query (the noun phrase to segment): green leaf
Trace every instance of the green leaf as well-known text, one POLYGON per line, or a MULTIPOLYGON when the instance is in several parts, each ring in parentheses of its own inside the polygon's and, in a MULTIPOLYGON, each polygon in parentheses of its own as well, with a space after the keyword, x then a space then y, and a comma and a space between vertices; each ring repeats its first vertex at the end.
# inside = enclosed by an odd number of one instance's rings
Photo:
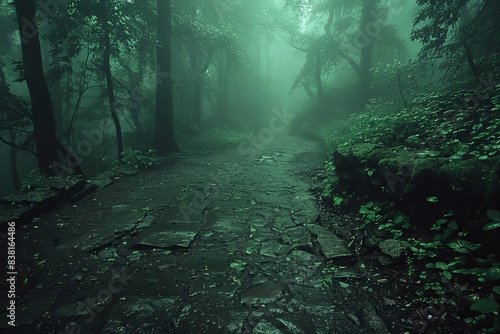
POLYGON ((470 270, 466 269, 459 269, 455 270, 452 272, 466 275, 471 273, 470 270))
POLYGON ((444 271, 443 274, 446 279, 451 280, 452 276, 452 274, 448 271, 444 271))
POLYGON ((474 251, 480 247, 482 245, 478 244, 474 244, 466 240, 456 240, 458 241, 448 243, 447 245, 451 248, 455 250, 457 252, 465 254, 474 251))
POLYGON ((429 196, 425 199, 429 202, 434 203, 439 201, 439 199, 435 196, 429 196))
POLYGON ((448 265, 446 263, 442 262, 436 262, 435 265, 435 267, 442 270, 446 270, 448 269, 448 265))
POLYGON ((492 291, 498 294, 500 294, 500 286, 497 286, 493 287, 492 291))
POLYGON ((404 218, 401 214, 399 214, 395 217, 394 221, 394 224, 398 224, 402 222, 403 222, 404 218))
POLYGON ((500 211, 491 209, 489 210, 487 210, 486 215, 487 213, 487 217, 494 221, 499 222, 500 222, 500 211))
POLYGON ((498 305, 496 301, 492 298, 483 298, 478 300, 478 301, 471 305, 470 310, 475 311, 482 313, 490 313, 494 312, 498 310, 498 305))
POLYGON ((493 267, 488 270, 485 275, 485 279, 490 280, 499 280, 500 278, 500 267, 493 267))
POLYGON ((487 231, 495 229, 500 227, 500 222, 495 222, 497 221, 486 224, 483 228, 483 230, 487 231))
POLYGON ((46 260, 42 260, 38 262, 35 266, 35 267, 40 266, 45 264, 46 260))
POLYGON ((427 251, 426 254, 427 256, 432 258, 437 256, 437 254, 435 252, 431 251, 427 251))
POLYGON ((444 218, 439 219, 438 222, 437 220, 435 224, 441 225, 447 222, 448 220, 444 218))

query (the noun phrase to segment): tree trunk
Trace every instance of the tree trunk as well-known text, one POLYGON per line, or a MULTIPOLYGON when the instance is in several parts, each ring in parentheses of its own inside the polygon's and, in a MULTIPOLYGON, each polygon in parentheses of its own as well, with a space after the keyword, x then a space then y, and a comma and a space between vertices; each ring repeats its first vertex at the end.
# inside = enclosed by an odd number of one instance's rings
POLYGON ((116 101, 114 93, 114 88, 110 65, 111 46, 109 25, 108 18, 108 10, 106 0, 101 0, 101 4, 103 12, 102 22, 104 45, 103 70, 106 78, 108 98, 110 106, 110 110, 113 122, 115 127, 117 139, 118 159, 120 162, 122 159, 123 145, 122 138, 121 127, 118 116, 117 111, 116 101))
MULTIPOLYGON (((15 146, 11 146, 10 149, 10 164, 11 174, 14 186, 16 191, 19 191, 21 187, 20 182, 17 165, 17 147, 15 146)), ((9 129, 9 139, 11 143, 16 144, 16 135, 14 129, 9 129)))
MULTIPOLYGON (((141 113, 141 106, 140 101, 135 101, 134 100, 135 104, 131 110, 132 119, 136 127, 138 134, 139 138, 143 139, 145 137, 145 132, 139 117, 141 113)), ((133 87, 137 87, 138 88, 142 86, 144 75, 145 69, 142 56, 140 56, 140 59, 138 59, 138 71, 135 84, 133 87)), ((135 98, 141 101, 142 97, 138 98, 134 96, 131 98, 135 98)))
POLYGON ((482 76, 481 72, 477 66, 475 62, 474 57, 472 53, 472 51, 470 47, 465 40, 462 42, 462 46, 464 47, 466 57, 470 68, 475 77, 478 78, 482 76))
MULTIPOLYGON (((369 98, 368 94, 371 81, 371 74, 374 42, 374 38, 364 34, 368 39, 365 46, 364 44, 361 50, 360 65, 360 97, 362 101, 367 101, 369 98)), ((362 11, 361 24, 360 31, 364 33, 370 26, 370 24, 373 20, 373 13, 375 12, 377 1, 375 0, 362 0, 362 11)))
POLYGON ((121 57, 117 57, 117 59, 120 64, 125 71, 127 75, 130 88, 128 92, 129 94, 129 109, 133 123, 135 127, 135 131, 138 139, 142 140, 145 136, 145 132, 139 118, 141 111, 140 103, 142 99, 140 95, 140 88, 141 88, 144 75, 144 71, 143 56, 139 52, 137 68, 138 66, 138 71, 136 74, 132 69, 130 64, 121 57))
POLYGON ((272 83, 273 79, 273 75, 272 70, 273 72, 272 59, 271 55, 270 44, 266 42, 265 46, 266 66, 266 81, 268 84, 272 83))
POLYGON ((225 54, 222 54, 219 60, 218 64, 217 73, 218 85, 219 91, 217 95, 217 117, 220 119, 225 119, 227 116, 228 90, 227 92, 228 84, 228 78, 227 69, 226 58, 225 54))
POLYGON ((153 147, 161 154, 173 152, 179 150, 174 135, 173 110, 172 74, 172 54, 171 50, 172 26, 172 17, 171 0, 157 0, 157 64, 158 62, 157 77, 156 106, 156 119, 154 140, 153 147))
POLYGON ((32 117, 39 169, 43 175, 54 176, 55 172, 52 166, 60 161, 57 153, 56 136, 53 107, 48 87, 44 75, 41 56, 41 52, 38 29, 36 22, 34 0, 14 0, 18 22, 18 27, 21 39, 22 55, 25 76, 31 100, 32 110, 32 117))
MULTIPOLYGON (((466 37, 464 36, 462 41, 462 45, 464 49, 467 60, 470 68, 476 78, 480 77, 481 73, 476 63, 470 46, 467 41, 466 37)), ((472 16, 468 4, 464 4, 460 11, 460 18, 459 23, 460 29, 462 34, 467 35, 465 30, 472 19, 472 16)))
POLYGON ((200 130, 201 128, 202 104, 203 78, 204 74, 207 70, 210 64, 211 60, 211 53, 207 55, 205 63, 200 67, 200 63, 199 50, 193 45, 190 52, 191 68, 193 72, 194 77, 193 82, 193 102, 192 121, 200 130))
POLYGON ((201 76, 199 73, 195 73, 193 92, 193 101, 192 122, 199 128, 197 129, 201 129, 201 124, 202 102, 202 81, 201 76))
MULTIPOLYGON (((61 78, 58 78, 51 86, 51 91, 53 98, 53 102, 54 114, 55 122, 56 136, 61 142, 64 136, 63 119, 63 92, 61 84, 61 78)), ((55 56, 58 58, 53 59, 54 65, 56 68, 60 66, 59 57, 55 56)))
MULTIPOLYGON (((10 146, 10 164, 11 174, 14 186, 17 192, 20 188, 20 183, 18 174, 17 163, 17 153, 16 134, 12 127, 9 131, 9 142, 15 145, 10 146)), ((9 88, 7 84, 5 74, 2 69, 0 63, 0 89, 4 90, 8 95, 9 91, 9 88)))
POLYGON ((315 77, 317 89, 317 97, 319 101, 323 101, 324 99, 324 93, 321 76, 322 73, 321 68, 321 52, 319 49, 316 53, 315 58, 315 62, 316 68, 315 77))
POLYGON ((310 98, 314 100, 317 98, 317 95, 315 95, 310 86, 310 85, 309 81, 304 81, 303 86, 305 91, 310 98))

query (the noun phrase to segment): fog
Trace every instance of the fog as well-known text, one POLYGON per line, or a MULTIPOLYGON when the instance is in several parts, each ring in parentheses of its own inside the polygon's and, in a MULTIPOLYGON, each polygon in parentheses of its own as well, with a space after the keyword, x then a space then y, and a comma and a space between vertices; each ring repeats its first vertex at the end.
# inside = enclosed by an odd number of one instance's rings
MULTIPOLYGON (((304 115, 313 110, 322 110, 326 121, 362 112, 370 99, 379 98, 373 74, 377 67, 422 57, 420 39, 409 38, 420 9, 415 1, 398 1, 386 0, 358 4, 339 0, 323 1, 290 0, 284 1, 193 1, 172 1, 172 30, 170 34, 172 73, 173 97, 173 129, 168 130, 178 137, 178 145, 189 145, 191 138, 218 128, 229 129, 241 134, 255 134, 270 121, 274 110, 284 110, 295 115, 304 115)), ((113 128, 120 124, 125 143, 124 150, 145 149, 153 142, 158 75, 154 28, 155 3, 140 6, 130 1, 112 9, 92 9, 59 3, 51 7, 42 3, 37 10, 43 70, 48 83, 54 109, 58 141, 71 150, 86 137, 82 133, 99 129, 102 121, 109 118, 109 105, 116 104, 118 112, 113 128), (109 64, 115 100, 110 104, 106 94, 110 86, 102 69, 103 55, 106 51, 99 31, 105 28, 98 19, 105 12, 115 20, 108 32, 111 47, 109 64), (75 11, 81 14, 77 19, 71 16, 75 11), (127 22, 135 10, 136 18, 127 22)), ((29 136, 33 129, 29 119, 30 97, 26 84, 22 79, 22 39, 17 31, 15 7, 3 2, 1 18, 1 64, 8 93, 2 101, 5 114, 15 112, 16 125, 3 118, 1 153, 2 179, 1 195, 15 191, 10 175, 10 147, 25 143, 15 150, 20 184, 38 173, 34 139, 29 136), (14 97, 22 100, 27 109, 25 113, 15 108, 14 97), (14 129, 15 143, 8 141, 7 129, 14 129)), ((110 125, 110 131, 103 133, 102 143, 84 150, 85 158, 80 162, 86 174, 92 175, 106 169, 101 160, 118 160, 113 147, 119 138, 110 125)), ((440 79, 429 74, 426 80, 426 85, 440 79)), ((27 35, 32 27, 26 24, 22 27, 27 35)), ((433 73, 443 71, 435 67, 433 73)), ((425 20, 414 27, 423 26, 425 20)))
POLYGON ((0 246, 5 252, 7 280, 0 333, 194 333, 316 333, 320 334, 385 333, 500 333, 500 269, 498 246, 500 235, 500 0, 9 0, 0 2, 0 246))

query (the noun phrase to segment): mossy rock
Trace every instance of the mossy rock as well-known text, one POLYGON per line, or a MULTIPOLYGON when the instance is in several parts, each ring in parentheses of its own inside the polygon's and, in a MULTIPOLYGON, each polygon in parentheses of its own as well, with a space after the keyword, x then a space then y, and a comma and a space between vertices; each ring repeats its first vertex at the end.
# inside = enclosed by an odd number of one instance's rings
POLYGON ((344 156, 351 155, 351 154, 361 160, 367 159, 373 151, 380 147, 379 146, 374 144, 368 143, 360 143, 362 144, 357 144, 350 146, 346 146, 338 149, 338 152, 344 156))
POLYGON ((449 179, 454 186, 460 188, 468 188, 473 189, 478 193, 483 193, 491 191, 496 187, 498 187, 499 179, 495 172, 494 167, 492 164, 486 161, 482 161, 476 158, 471 159, 453 161, 444 165, 437 170, 437 174, 445 178, 449 179))
POLYGON ((406 173, 411 175, 404 176, 407 178, 417 175, 421 172, 427 170, 435 170, 439 168, 444 163, 444 159, 432 158, 423 158, 415 159, 413 152, 405 152, 400 155, 400 153, 395 154, 391 157, 382 159, 379 162, 379 166, 381 170, 386 170, 390 171, 394 173, 406 173))

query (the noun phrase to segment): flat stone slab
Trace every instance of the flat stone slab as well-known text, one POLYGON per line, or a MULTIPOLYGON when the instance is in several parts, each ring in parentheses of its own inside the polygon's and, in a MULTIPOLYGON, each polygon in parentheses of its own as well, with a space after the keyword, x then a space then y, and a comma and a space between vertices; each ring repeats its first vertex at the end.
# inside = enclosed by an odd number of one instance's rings
POLYGON ((344 269, 338 269, 340 270, 334 272, 333 277, 338 278, 336 279, 351 278, 360 278, 364 277, 364 275, 356 270, 352 268, 346 268, 344 269))
POLYGON ((29 216, 29 212, 31 211, 31 207, 15 206, 1 205, 0 208, 0 224, 6 223, 6 222, 22 220, 25 217, 29 216))
POLYGON ((190 292, 189 296, 198 298, 203 300, 218 301, 232 301, 239 286, 239 282, 235 279, 234 280, 230 277, 226 275, 209 275, 207 276, 202 276, 192 281, 190 287, 189 292, 190 292))
POLYGON ((113 306, 104 328, 101 334, 130 333, 136 333, 153 334, 157 333, 163 321, 168 314, 169 309, 173 306, 176 300, 172 298, 127 296, 120 300, 113 306))
POLYGON ((289 244, 294 247, 299 248, 303 248, 312 249, 311 235, 308 229, 304 226, 299 226, 294 228, 286 229, 282 234, 282 238, 283 242, 289 244))
POLYGON ((75 248, 89 252, 96 251, 106 247, 111 244, 116 240, 136 229, 137 224, 144 218, 144 213, 128 212, 114 214, 106 218, 102 219, 102 223, 96 226, 93 233, 90 235, 80 236, 76 239, 63 243, 61 247, 64 248, 75 248))
POLYGON ((53 201, 58 199, 59 195, 56 191, 48 189, 37 189, 14 194, 6 197, 2 200, 4 203, 19 204, 23 205, 40 204, 53 201))
POLYGON ((238 214, 223 214, 216 212, 212 212, 207 215, 208 226, 211 231, 222 233, 231 233, 246 234, 250 232, 250 226, 238 218, 238 214))
POLYGON ((232 307, 224 307, 218 308, 215 304, 204 303, 203 305, 195 304, 186 304, 181 311, 178 319, 178 323, 175 329, 171 331, 157 332, 160 333, 185 334, 192 333, 204 333, 208 334, 217 333, 240 334, 242 333, 241 329, 245 320, 248 315, 248 311, 245 309, 239 309, 232 307))
POLYGON ((113 179, 116 175, 116 173, 112 171, 106 171, 97 175, 89 180, 90 184, 98 187, 99 188, 103 188, 113 183, 113 179))
POLYGON ((30 325, 32 323, 38 318, 42 316, 46 311, 47 309, 51 308, 53 304, 56 300, 59 295, 62 291, 62 288, 44 291, 30 295, 29 300, 25 302, 23 299, 17 301, 16 314, 16 326, 30 325))
POLYGON ((321 226, 317 225, 311 225, 311 224, 306 227, 317 239, 316 239, 324 255, 327 259, 339 264, 352 264, 355 260, 354 254, 349 250, 342 239, 332 232, 321 226))
POLYGON ((251 305, 262 304, 271 302, 275 300, 282 294, 283 290, 282 286, 276 282, 270 281, 266 281, 253 288, 242 293, 241 298, 241 304, 251 305))
POLYGON ((145 270, 137 271, 124 286, 123 291, 120 291, 120 296, 132 296, 167 298, 177 298, 181 296, 183 292, 183 288, 191 278, 188 273, 169 269, 173 267, 170 267, 160 271, 156 266, 151 266, 145 270))
POLYGON ((312 304, 316 306, 321 305, 325 306, 334 305, 335 301, 331 292, 329 288, 325 286, 317 287, 313 288, 309 287, 294 285, 290 285, 289 288, 292 295, 292 299, 295 303, 302 304, 312 304))
MULTIPOLYGON (((92 312, 91 307, 94 306, 97 301, 97 296, 103 287, 98 287, 100 288, 84 289, 75 292, 61 300, 59 305, 55 311, 54 315, 62 318, 81 317, 85 316, 92 312), (89 298, 96 297, 95 299, 89 303, 89 298)), ((102 294, 103 298, 109 296, 102 294)))
POLYGON ((57 177, 45 177, 33 183, 32 186, 33 189, 48 189, 56 191, 64 197, 69 197, 75 194, 81 190, 85 186, 86 181, 80 177, 57 177))
POLYGON ((202 225, 180 223, 164 222, 150 229, 146 235, 142 237, 136 245, 150 246, 156 248, 167 248, 177 246, 187 248, 191 243, 199 232, 202 225))
POLYGON ((131 246, 134 247, 143 246, 157 248, 167 248, 176 246, 186 248, 190 245, 199 232, 202 226, 201 219, 203 207, 199 206, 185 206, 179 205, 165 211, 156 224, 150 228, 145 230, 131 246))
POLYGON ((223 273, 230 268, 229 267, 228 257, 227 253, 222 251, 216 252, 208 252, 195 255, 186 259, 183 266, 184 268, 197 270, 198 271, 214 273, 223 273))
POLYGON ((284 245, 279 243, 275 241, 265 241, 267 242, 262 242, 260 246, 259 253, 261 255, 272 257, 282 257, 289 253, 293 248, 292 246, 288 245, 284 245))

